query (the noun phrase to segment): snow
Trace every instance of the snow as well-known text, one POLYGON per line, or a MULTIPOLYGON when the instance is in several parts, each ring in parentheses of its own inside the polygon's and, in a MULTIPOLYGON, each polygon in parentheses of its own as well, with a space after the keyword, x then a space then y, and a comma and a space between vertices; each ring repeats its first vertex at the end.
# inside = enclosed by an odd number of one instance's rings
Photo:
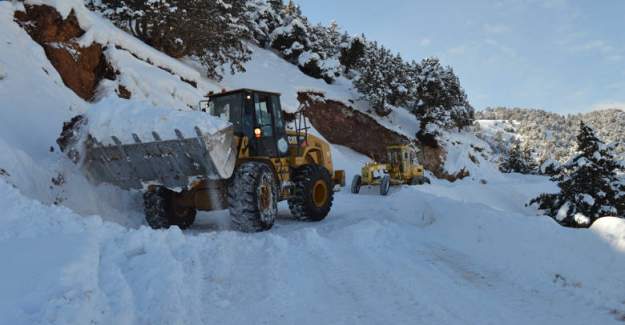
POLYGON ((179 111, 168 108, 157 107, 145 102, 135 100, 131 101, 111 97, 103 100, 92 106, 86 113, 88 133, 104 144, 115 144, 111 137, 116 136, 122 143, 135 143, 132 134, 136 134, 144 142, 149 142, 153 140, 152 132, 157 132, 162 140, 169 140, 177 138, 175 130, 179 130, 186 138, 197 136, 196 127, 204 134, 214 134, 227 127, 231 124, 201 111, 179 111))
POLYGON ((461 132, 443 132, 441 144, 447 150, 447 157, 443 166, 446 171, 453 175, 460 173, 463 170, 468 171, 470 175, 473 179, 497 179, 501 175, 498 171, 497 166, 493 161, 493 154, 491 148, 488 143, 478 138, 473 134, 467 131, 461 132))
POLYGON ((132 94, 132 98, 150 102, 156 106, 184 109, 197 106, 200 100, 211 91, 215 91, 219 88, 204 79, 184 79, 188 80, 198 80, 197 88, 186 82, 181 82, 182 74, 175 74, 138 59, 130 51, 110 47, 104 53, 108 61, 115 70, 120 72, 115 82, 106 80, 100 86, 98 93, 102 96, 108 96, 113 94, 118 84, 123 86, 132 94))
POLYGON ((476 120, 474 124, 476 129, 477 136, 487 142, 493 147, 500 150, 505 148, 496 148, 501 144, 511 143, 521 140, 521 136, 517 134, 515 129, 519 124, 518 122, 506 120, 476 120))
POLYGON ((188 80, 198 81, 202 80, 200 73, 196 70, 182 63, 167 56, 117 28, 109 21, 88 10, 85 6, 83 0, 28 0, 24 3, 32 5, 47 5, 56 8, 64 19, 67 17, 73 9, 81 27, 86 32, 78 41, 79 45, 86 47, 90 45, 94 42, 112 47, 118 47, 130 52, 142 60, 151 63, 156 66, 164 68, 170 71, 174 71, 180 76, 188 80))
POLYGON ((581 213, 577 213, 574 215, 574 219, 577 224, 582 225, 589 225, 590 223, 590 218, 581 213))
MULTIPOLYGON (((433 185, 394 187, 386 198, 368 190, 353 196, 347 189, 337 194, 331 214, 321 223, 293 222, 285 204, 281 204, 278 222, 272 231, 258 234, 245 234, 229 231, 226 212, 198 213, 198 224, 189 230, 153 231, 144 225, 140 193, 89 184, 73 164, 62 155, 54 143, 64 121, 81 112, 115 120, 142 113, 183 114, 170 108, 186 111, 208 89, 219 86, 199 77, 197 89, 180 80, 180 76, 200 75, 193 66, 165 57, 81 9, 79 0, 48 1, 66 14, 76 8, 82 27, 91 24, 90 35, 108 35, 126 46, 105 53, 120 71, 119 81, 133 92, 132 102, 111 98, 115 84, 102 85, 99 104, 86 103, 65 87, 41 48, 13 21, 12 12, 19 4, 0 2, 0 63, 8 77, 0 81, 0 166, 8 175, 0 174, 0 324, 352 324, 442 324, 622 324, 618 315, 625 315, 625 283, 620 275, 625 267, 625 220, 605 217, 595 222, 590 230, 566 229, 526 205, 530 198, 557 188, 547 177, 500 174, 474 147, 486 145, 465 132, 450 135, 445 145, 452 149, 448 168, 471 168, 472 177, 455 183, 433 179, 433 185), (172 67, 173 74, 148 65, 125 52, 133 50, 164 67, 172 67), (476 154, 479 165, 472 163, 469 154, 476 154), (50 182, 62 176, 64 182, 50 182)), ((297 108, 296 91, 301 88, 321 90, 331 99, 354 100, 356 108, 365 111, 344 79, 332 85, 302 75, 294 65, 282 64, 272 52, 256 49, 248 74, 226 78, 225 87, 250 87, 283 92, 286 104, 297 108)), ((348 182, 369 159, 345 147, 332 146, 335 167, 347 170, 348 182)), ((403 120, 379 119, 384 124, 412 135, 408 110, 403 120)), ((183 112, 199 118, 198 112, 183 112)))
MULTIPOLYGON (((55 145, 54 141, 59 133, 58 125, 62 125, 62 121, 68 119, 74 114, 82 113, 86 106, 83 101, 63 85, 61 78, 47 59, 42 48, 32 41, 29 35, 13 21, 13 7, 11 2, 3 1, 0 5, 0 61, 8 77, 0 82, 0 138, 10 143, 20 143, 22 149, 32 156, 39 158, 49 156, 48 148, 55 145)), ((0 165, 2 160, 5 155, 0 155, 0 165)))
POLYGON ((15 189, 0 181, 0 202, 5 211, 0 217, 0 257, 9 264, 0 280, 0 323, 20 324, 44 321, 68 324, 101 323, 130 324, 179 323, 222 323, 235 324, 258 323, 412 323, 505 323, 510 324, 545 323, 581 324, 588 323, 618 323, 608 310, 619 308, 625 284, 614 277, 623 267, 623 220, 613 226, 605 222, 595 225, 591 233, 565 229, 544 217, 528 217, 517 202, 503 211, 464 197, 469 190, 485 198, 491 193, 521 183, 523 179, 511 179, 496 185, 435 183, 434 187, 404 187, 393 190, 391 196, 338 194, 336 207, 325 223, 305 224, 291 221, 282 206, 280 221, 271 232, 252 235, 212 230, 212 215, 202 214, 199 227, 186 233, 179 230, 153 231, 145 227, 129 228, 94 217, 83 217, 66 208, 44 205, 23 196, 15 189), (447 195, 437 194, 437 188, 446 188, 447 195))
POLYGON ((601 218, 594 222, 592 226, 591 225, 591 230, 596 233, 600 236, 613 247, 622 252, 625 252, 625 220, 620 218, 612 217, 604 217, 606 218, 601 218))
MULTIPOLYGON (((108 220, 112 220, 126 226, 135 226, 142 223, 141 219, 128 217, 134 214, 142 216, 140 194, 127 192, 107 186, 92 187, 77 168, 61 152, 56 143, 64 122, 89 110, 94 105, 81 99, 65 86, 56 70, 47 59, 43 49, 14 21, 13 12, 24 8, 21 2, 0 1, 0 60, 8 77, 0 81, 0 160, 0 167, 10 175, 3 178, 20 189, 25 195, 47 204, 60 203, 83 215, 97 214, 108 220), (51 179, 62 179, 61 185, 54 184, 51 179)), ((200 80, 196 89, 173 74, 139 60, 132 61, 125 50, 117 50, 118 54, 108 50, 105 54, 120 58, 112 61, 120 71, 118 78, 133 93, 133 97, 146 106, 157 104, 161 107, 189 110, 189 106, 197 102, 211 89, 218 89, 212 81, 205 79, 200 80), (133 83, 126 81, 125 76, 132 76, 133 83)), ((133 48, 143 48, 166 61, 163 66, 176 67, 198 75, 197 71, 152 49, 128 35, 118 31, 110 35, 122 38, 124 43, 136 43, 133 48)), ((117 84, 103 84, 97 94, 106 102, 108 97, 117 96, 113 91, 117 84)), ((101 23, 97 28, 115 28, 89 12, 87 17, 101 23)), ((77 12, 85 13, 85 9, 77 8, 77 12)))
MULTIPOLYGON (((592 195, 588 194, 581 194, 581 202, 583 202, 589 206, 593 206, 595 204, 595 200, 592 195)), ((602 196, 598 193, 596 194, 600 197, 602 196)))
POLYGON ((568 202, 565 203, 565 204, 561 206, 557 213, 556 218, 558 221, 562 221, 567 218, 569 211, 570 207, 570 203, 568 202))
MULTIPOLYGON (((86 47, 96 42, 109 49, 104 53, 113 67, 121 73, 117 82, 125 87, 141 99, 148 99, 155 103, 164 106, 180 105, 182 103, 187 106, 196 106, 201 99, 211 91, 216 91, 220 88, 215 82, 205 78, 195 69, 177 60, 174 60, 114 26, 111 22, 88 10, 84 5, 84 0, 27 0, 25 4, 36 5, 48 5, 56 8, 65 19, 73 10, 85 34, 77 40, 80 46, 86 47), (181 83, 180 79, 196 83, 196 88, 188 83, 181 83)), ((111 89, 116 88, 109 85, 111 89)))
POLYGON ((6 78, 7 76, 6 69, 5 69, 3 64, 0 60, 0 80, 2 80, 6 78))

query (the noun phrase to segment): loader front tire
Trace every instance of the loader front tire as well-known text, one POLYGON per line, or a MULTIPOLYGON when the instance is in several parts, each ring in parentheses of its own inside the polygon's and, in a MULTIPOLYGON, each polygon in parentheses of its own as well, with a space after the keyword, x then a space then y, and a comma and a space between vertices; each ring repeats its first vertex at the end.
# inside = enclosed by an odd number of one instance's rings
POLYGON ((317 222, 322 221, 329 213, 332 206, 334 193, 333 190, 333 183, 331 179, 330 174, 325 167, 316 165, 306 165, 295 170, 292 178, 294 185, 293 195, 288 201, 289 208, 293 216, 300 221, 317 222))
POLYGON ((188 229, 194 223, 196 215, 196 209, 192 208, 185 208, 176 206, 176 193, 162 186, 160 186, 152 190, 144 193, 144 207, 146 220, 149 226, 154 229, 167 229, 173 226, 178 226, 181 230, 188 229))
POLYGON ((233 229, 243 232, 250 233, 265 231, 271 229, 277 216, 278 210, 277 206, 279 193, 276 179, 273 171, 267 164, 260 162, 245 162, 236 171, 230 183, 228 191, 228 200, 233 229))

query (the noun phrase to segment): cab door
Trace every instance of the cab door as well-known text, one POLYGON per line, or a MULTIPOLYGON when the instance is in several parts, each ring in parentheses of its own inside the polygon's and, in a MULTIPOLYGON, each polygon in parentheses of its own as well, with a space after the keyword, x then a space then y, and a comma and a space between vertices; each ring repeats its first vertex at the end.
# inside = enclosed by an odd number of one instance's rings
POLYGON ((277 149, 278 153, 278 157, 289 157, 289 146, 285 123, 279 95, 275 94, 271 94, 271 103, 272 113, 274 120, 274 126, 277 149))
POLYGON ((254 144, 252 153, 254 156, 275 157, 285 157, 288 153, 288 143, 286 140, 286 133, 279 100, 276 95, 262 94, 254 94, 253 108, 254 118, 253 140, 254 144))

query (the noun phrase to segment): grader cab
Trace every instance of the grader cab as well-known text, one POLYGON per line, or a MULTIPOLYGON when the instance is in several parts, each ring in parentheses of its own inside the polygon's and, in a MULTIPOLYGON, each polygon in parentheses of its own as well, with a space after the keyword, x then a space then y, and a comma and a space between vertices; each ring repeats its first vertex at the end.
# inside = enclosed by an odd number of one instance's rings
POLYGON ((207 211, 229 209, 234 229, 246 232, 264 231, 271 228, 276 220, 278 201, 287 200, 292 216, 301 221, 322 221, 331 210, 334 188, 345 185, 345 173, 334 169, 329 144, 309 133, 305 118, 300 115, 296 120, 294 130, 287 131, 282 111, 279 94, 248 89, 212 94, 200 104, 201 110, 212 116, 230 122, 232 126, 214 135, 203 134, 196 128, 197 134, 190 137, 177 131, 178 139, 163 141, 155 131, 150 142, 135 136, 135 143, 106 145, 89 136, 83 168, 89 179, 115 185, 125 189, 145 190, 144 203, 147 223, 155 229, 176 226, 187 229, 194 223, 197 210, 207 211))
POLYGON ((413 185, 422 185, 431 182, 424 174, 424 167, 419 164, 417 157, 418 149, 411 145, 394 145, 387 147, 387 163, 384 164, 375 162, 366 164, 362 169, 360 175, 354 176, 351 186, 352 193, 358 194, 362 186, 379 186, 381 195, 387 195, 391 186, 406 184, 413 185))

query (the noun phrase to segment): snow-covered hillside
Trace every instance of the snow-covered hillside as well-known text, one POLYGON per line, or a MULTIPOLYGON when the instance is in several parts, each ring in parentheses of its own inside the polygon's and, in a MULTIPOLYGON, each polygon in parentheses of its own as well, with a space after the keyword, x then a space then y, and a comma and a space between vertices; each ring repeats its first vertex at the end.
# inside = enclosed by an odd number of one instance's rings
MULTIPOLYGON (((23 9, 21 3, 0 1, 0 212, 0 324, 296 324, 379 324, 383 323, 508 324, 548 323, 553 324, 620 324, 625 317, 625 283, 619 275, 625 267, 625 221, 611 218, 600 219, 590 230, 566 230, 525 204, 539 193, 557 190, 546 177, 499 174, 487 157, 473 154, 491 150, 487 143, 469 134, 450 134, 446 139, 448 170, 469 169, 472 177, 455 183, 435 179, 431 186, 393 188, 389 197, 378 196, 375 189, 364 189, 360 195, 338 192, 331 215, 320 224, 294 222, 284 204, 280 208, 280 218, 272 231, 256 234, 230 232, 227 212, 199 213, 197 226, 183 232, 176 228, 157 232, 145 226, 139 193, 89 184, 73 164, 61 154, 55 142, 65 121, 98 105, 84 100, 67 88, 42 49, 14 20, 14 11, 23 9)), ((116 80, 103 80, 97 92, 99 103, 114 102, 119 84, 129 90, 141 105, 188 110, 208 92, 226 88, 251 87, 281 92, 288 110, 297 110, 296 90, 322 91, 330 98, 354 103, 355 108, 366 113, 368 108, 350 88, 349 81, 339 79, 333 86, 306 76, 270 51, 255 49, 246 74, 227 76, 222 85, 204 78, 193 62, 174 60, 154 50, 86 10, 78 0, 28 0, 30 4, 49 4, 66 16, 73 8, 86 35, 79 42, 96 41, 111 45, 105 54, 119 74, 116 80)), ((336 168, 345 169, 350 180, 368 158, 342 146, 332 146, 336 168)), ((411 138, 417 132, 415 119, 406 111, 398 110, 378 122, 411 138)))
POLYGON ((625 121, 625 112, 621 109, 612 109, 598 110, 585 113, 563 115, 536 109, 510 108, 497 107, 475 113, 477 118, 481 119, 480 124, 484 126, 496 124, 504 120, 514 124, 513 133, 523 142, 531 146, 538 156, 543 159, 554 159, 564 162, 574 154, 576 149, 576 136, 579 131, 579 125, 582 121, 594 128, 600 138, 607 143, 616 143, 615 151, 622 159, 625 155, 624 139, 625 121))
POLYGON ((500 155, 508 152, 511 145, 522 141, 521 136, 516 131, 518 126, 518 122, 507 120, 476 120, 473 127, 476 135, 481 139, 487 142, 497 156, 492 158, 496 159, 500 158, 500 155))

